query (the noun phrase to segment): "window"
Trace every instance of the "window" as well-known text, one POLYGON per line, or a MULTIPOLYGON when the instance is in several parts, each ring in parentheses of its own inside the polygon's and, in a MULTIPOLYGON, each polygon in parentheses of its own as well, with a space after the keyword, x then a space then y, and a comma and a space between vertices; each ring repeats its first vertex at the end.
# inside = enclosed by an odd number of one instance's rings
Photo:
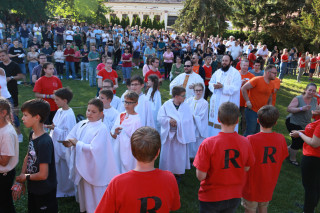
POLYGON ((143 20, 146 20, 149 16, 150 15, 143 15, 143 20))
POLYGON ((126 14, 122 14, 122 19, 124 19, 128 17, 128 15, 126 14))
POLYGON ((111 17, 115 18, 116 16, 116 14, 110 14, 110 18, 111 17))
POLYGON ((174 24, 178 17, 176 16, 168 16, 167 26, 172 26, 174 24))

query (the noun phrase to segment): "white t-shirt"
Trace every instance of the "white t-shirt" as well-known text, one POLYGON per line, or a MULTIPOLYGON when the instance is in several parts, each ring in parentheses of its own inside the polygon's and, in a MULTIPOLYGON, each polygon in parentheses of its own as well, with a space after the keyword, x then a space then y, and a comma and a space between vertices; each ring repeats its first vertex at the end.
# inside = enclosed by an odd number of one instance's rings
POLYGON ((15 168, 18 162, 19 156, 19 146, 18 137, 16 132, 14 128, 11 124, 7 124, 7 125, 1 128, 0 129, 0 155, 10 156, 12 158, 10 158, 8 163, 5 167, 0 165, 0 173, 5 173, 10 171, 15 168))
POLYGON ((268 56, 269 51, 268 51, 267 47, 264 51, 263 48, 261 48, 257 51, 257 55, 262 55, 260 56, 264 55, 266 56, 263 56, 263 59, 266 59, 268 56))
POLYGON ((242 47, 241 49, 240 45, 236 46, 233 46, 231 49, 231 55, 233 58, 233 60, 237 59, 239 56, 242 50, 242 47))
POLYGON ((102 33, 101 37, 102 35, 102 42, 108 42, 109 34, 107 33, 102 33))
POLYGON ((133 50, 135 51, 140 51, 140 43, 138 40, 137 42, 133 42, 133 50), (136 49, 138 45, 138 49, 136 50, 136 49))
POLYGON ((1 35, 3 28, 2 30, 1 28, 5 27, 4 26, 4 24, 2 23, 0 23, 0 33, 1 35))
POLYGON ((41 35, 41 28, 39 27, 33 27, 33 31, 35 34, 36 35, 41 35))
POLYGON ((66 30, 68 31, 65 31, 66 36, 66 40, 73 40, 73 38, 74 32, 70 30, 66 30))
POLYGON ((227 47, 229 46, 231 47, 227 48, 228 49, 226 50, 231 52, 233 46, 235 46, 235 41, 230 41, 232 40, 228 41, 226 44, 226 48, 227 47), (230 46, 230 45, 231 45, 231 46, 230 46))
MULTIPOLYGON (((11 95, 9 91, 8 91, 6 78, 5 74, 4 76, 0 75, 0 83, 1 89, 0 87, 1 96, 7 99, 11 97, 11 95)), ((1 146, 0 148, 0 153, 1 151, 1 146)), ((1 152, 0 154, 1 156, 1 152)))

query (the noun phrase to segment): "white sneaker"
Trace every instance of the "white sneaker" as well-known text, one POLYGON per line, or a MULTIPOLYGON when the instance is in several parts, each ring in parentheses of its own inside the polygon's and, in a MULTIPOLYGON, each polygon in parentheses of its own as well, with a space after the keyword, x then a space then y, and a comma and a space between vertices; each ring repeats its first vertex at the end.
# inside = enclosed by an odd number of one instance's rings
POLYGON ((61 75, 61 79, 63 79, 63 75, 61 75))
POLYGON ((70 75, 69 78, 72 78, 72 75, 70 75))
POLYGON ((83 78, 81 78, 81 81, 83 81, 83 78))
POLYGON ((20 134, 19 133, 18 138, 19 143, 22 143, 23 141, 23 136, 24 135, 20 134))
POLYGON ((86 81, 88 81, 88 78, 86 78, 86 81))

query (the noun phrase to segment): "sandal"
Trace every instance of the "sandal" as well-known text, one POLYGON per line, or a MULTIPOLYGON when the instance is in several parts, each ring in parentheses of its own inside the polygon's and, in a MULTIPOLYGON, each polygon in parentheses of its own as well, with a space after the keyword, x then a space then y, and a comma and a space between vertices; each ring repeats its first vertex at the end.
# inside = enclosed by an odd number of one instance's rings
POLYGON ((296 161, 293 161, 289 159, 288 159, 290 164, 291 164, 298 167, 299 165, 300 164, 296 161))

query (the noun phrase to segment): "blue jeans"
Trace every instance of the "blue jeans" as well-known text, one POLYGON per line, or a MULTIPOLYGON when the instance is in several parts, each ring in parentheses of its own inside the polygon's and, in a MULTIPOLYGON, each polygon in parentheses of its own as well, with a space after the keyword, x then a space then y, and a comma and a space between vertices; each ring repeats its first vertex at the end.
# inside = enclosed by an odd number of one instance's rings
POLYGON ((252 135, 259 132, 260 130, 260 126, 257 122, 257 117, 258 119, 257 112, 254 111, 248 108, 245 109, 246 128, 244 135, 245 136, 252 135))
POLYGON ((214 202, 206 202, 200 201, 200 213, 235 213, 240 203, 241 199, 239 198, 234 198, 232 199, 214 202))
POLYGON ((282 62, 280 65, 280 70, 279 79, 283 79, 285 74, 286 74, 287 68, 287 64, 289 63, 285 62, 282 62))
POLYGON ((89 75, 89 62, 81 62, 81 78, 84 79, 88 79, 89 75), (84 68, 86 71, 86 75, 84 75, 84 68))
POLYGON ((128 79, 132 78, 131 77, 131 75, 132 67, 122 67, 123 79, 123 80, 128 79))
POLYGON ((29 62, 28 65, 29 73, 30 77, 30 81, 32 84, 32 76, 33 68, 37 66, 38 64, 38 62, 29 62))
POLYGON ((76 77, 75 73, 75 69, 74 62, 71 62, 65 61, 66 69, 66 79, 69 79, 69 65, 71 68, 72 74, 72 78, 75 79, 76 77))
POLYGON ((22 64, 18 64, 20 68, 21 72, 21 73, 25 75, 26 73, 26 67, 24 63, 20 63, 22 64))
POLYGON ((92 67, 89 67, 89 83, 90 87, 92 87, 96 86, 96 69, 92 67))
POLYGON ((41 46, 41 37, 42 39, 41 35, 35 35, 36 38, 37 36, 37 40, 41 46))
POLYGON ((157 51, 157 56, 160 61, 164 59, 163 58, 164 51, 157 51))
POLYGON ((21 37, 22 46, 23 48, 27 48, 28 44, 28 39, 30 38, 27 38, 21 37))

